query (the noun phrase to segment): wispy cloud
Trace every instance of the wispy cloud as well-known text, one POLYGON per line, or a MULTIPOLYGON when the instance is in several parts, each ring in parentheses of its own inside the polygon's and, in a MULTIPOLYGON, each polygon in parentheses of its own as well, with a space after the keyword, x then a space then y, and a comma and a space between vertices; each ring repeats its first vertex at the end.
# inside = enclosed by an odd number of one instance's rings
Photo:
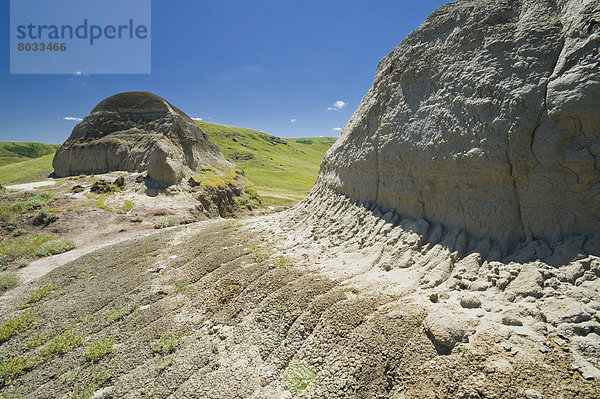
POLYGON ((203 118, 199 117, 193 117, 190 119, 197 121, 203 121, 203 118))
POLYGON ((298 120, 296 119, 291 119, 290 122, 292 123, 294 123, 298 120))
POLYGON ((333 106, 328 107, 327 110, 340 110, 348 105, 347 104, 347 103, 341 100, 337 100, 331 105, 333 106))
POLYGON ((331 130, 335 131, 342 131, 342 128, 338 127, 336 127, 331 130))
POLYGON ((71 121, 82 121, 83 119, 81 118, 69 116, 67 116, 63 118, 64 120, 71 121))

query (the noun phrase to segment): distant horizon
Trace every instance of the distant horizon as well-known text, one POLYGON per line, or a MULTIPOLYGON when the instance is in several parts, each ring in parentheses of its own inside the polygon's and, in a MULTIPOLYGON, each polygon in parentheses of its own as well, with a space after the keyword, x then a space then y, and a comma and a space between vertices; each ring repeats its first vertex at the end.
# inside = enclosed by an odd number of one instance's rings
MULTIPOLYGON (((102 100, 116 93, 130 91, 149 91, 164 98, 193 119, 230 126, 249 128, 283 138, 337 137, 372 84, 378 62, 389 53, 433 11, 448 1, 428 0, 416 4, 385 0, 379 2, 331 0, 325 2, 307 1, 294 3, 263 0, 250 3, 213 0, 202 2, 181 1, 173 4, 154 1, 152 5, 152 73, 148 75, 96 75, 77 69, 70 75, 11 75, 9 69, 9 31, 3 30, 1 36, 0 90, 3 94, 0 105, 0 141, 62 143, 68 138, 74 126, 102 100)), ((3 2, 0 9, 6 25, 9 21, 9 2, 3 2)))

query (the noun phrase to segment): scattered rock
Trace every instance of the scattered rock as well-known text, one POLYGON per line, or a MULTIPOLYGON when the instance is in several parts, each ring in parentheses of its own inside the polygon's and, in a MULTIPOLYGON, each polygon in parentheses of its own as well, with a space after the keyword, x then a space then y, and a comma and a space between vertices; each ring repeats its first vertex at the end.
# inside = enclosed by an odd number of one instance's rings
POLYGON ((74 185, 69 191, 73 193, 79 193, 84 191, 86 189, 83 186, 79 185, 74 185))
POLYGON ((543 278, 541 274, 537 269, 535 264, 528 263, 523 265, 516 278, 508 285, 507 290, 512 292, 517 295, 525 297, 530 296, 537 298, 542 297, 542 288, 543 278))
POLYGON ((439 297, 437 293, 434 293, 430 294, 429 298, 432 303, 437 303, 439 299, 439 297))
POLYGON ((580 323, 585 322, 591 319, 591 315, 586 310, 584 304, 572 298, 567 297, 565 298, 556 298, 554 297, 545 299, 543 303, 540 304, 540 308, 548 322, 556 326, 562 323, 580 323))
POLYGON ((514 316, 510 315, 506 315, 502 317, 502 324, 509 326, 522 326, 523 324, 523 322, 521 320, 514 316))
POLYGON ((465 327, 460 321, 448 314, 429 313, 424 322, 426 333, 434 345, 439 355, 446 355, 451 353, 457 343, 468 343, 469 341, 467 329, 465 327))
POLYGON ((406 313, 402 311, 398 310, 396 310, 388 313, 388 317, 391 319, 402 319, 406 317, 406 313))
POLYGON ((144 181, 144 176, 140 174, 136 176, 135 181, 137 183, 143 183, 144 181))
POLYGON ((473 296, 465 296, 460 299, 460 305, 464 308, 477 308, 481 307, 481 302, 477 297, 473 296))
POLYGON ((542 393, 536 390, 532 389, 527 389, 529 390, 525 390, 524 393, 526 399, 543 399, 543 397, 542 393))
POLYGON ((90 192, 95 193, 108 193, 116 191, 119 188, 115 185, 107 182, 106 180, 101 179, 94 181, 94 182, 90 188, 90 192))
POLYGON ((201 186, 201 182, 199 181, 198 181, 192 177, 191 176, 188 180, 188 184, 192 187, 196 187, 201 186))
POLYGON ((113 184, 114 184, 121 189, 123 189, 125 186, 125 180, 123 176, 120 176, 116 178, 113 184))

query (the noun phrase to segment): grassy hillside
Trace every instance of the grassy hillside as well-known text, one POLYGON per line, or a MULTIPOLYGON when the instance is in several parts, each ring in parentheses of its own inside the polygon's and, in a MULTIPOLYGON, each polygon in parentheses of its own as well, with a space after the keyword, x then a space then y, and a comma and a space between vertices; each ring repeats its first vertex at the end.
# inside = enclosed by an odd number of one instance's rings
POLYGON ((38 178, 42 179, 52 172, 52 161, 55 153, 53 153, 32 159, 26 158, 21 162, 0 166, 0 184, 6 184, 21 179, 27 178, 32 181, 38 178))
POLYGON ((315 183, 322 157, 336 139, 331 137, 317 138, 299 138, 280 140, 273 136, 259 131, 237 127, 220 125, 201 121, 196 124, 209 135, 209 139, 219 147, 227 159, 241 167, 249 178, 255 185, 267 204, 278 205, 289 205, 295 203, 306 195, 315 183))
POLYGON ((0 142, 0 168, 7 165, 15 164, 27 161, 47 155, 53 154, 58 146, 50 144, 27 142, 0 142))
MULTIPOLYGON (((29 142, 0 142, 0 149, 8 152, 14 154, 24 157, 29 158, 37 158, 46 155, 54 153, 59 146, 57 145, 41 143, 29 142)), ((2 152, 0 152, 0 156, 4 156, 2 152)))

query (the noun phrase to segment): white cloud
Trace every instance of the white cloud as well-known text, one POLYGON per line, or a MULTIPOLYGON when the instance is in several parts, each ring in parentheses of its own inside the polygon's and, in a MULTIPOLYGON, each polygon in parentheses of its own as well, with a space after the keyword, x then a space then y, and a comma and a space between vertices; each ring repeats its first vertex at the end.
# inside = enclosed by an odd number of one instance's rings
POLYGON ((290 121, 291 123, 295 123, 296 121, 296 119, 291 119, 290 121))
POLYGON ((203 118, 199 117, 193 117, 190 119, 197 121, 203 121, 203 118))
POLYGON ((82 121, 83 119, 81 118, 69 116, 65 117, 62 119, 69 121, 82 121))
POLYGON ((347 104, 347 103, 341 100, 337 100, 331 105, 333 106, 328 107, 327 110, 340 110, 348 105, 347 104))
POLYGON ((342 131, 342 128, 338 127, 336 127, 331 130, 335 131, 342 131))
POLYGON ((88 76, 90 75, 80 70, 76 70, 74 73, 74 75, 79 76, 88 76))

